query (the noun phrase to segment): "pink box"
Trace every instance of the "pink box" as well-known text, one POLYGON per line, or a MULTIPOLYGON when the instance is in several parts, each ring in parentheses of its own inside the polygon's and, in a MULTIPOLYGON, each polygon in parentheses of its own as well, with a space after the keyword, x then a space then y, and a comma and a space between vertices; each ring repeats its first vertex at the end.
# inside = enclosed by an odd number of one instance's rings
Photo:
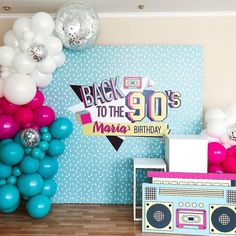
POLYGON ((92 121, 90 113, 86 113, 84 114, 80 114, 80 118, 82 125, 88 124, 93 122, 92 121))

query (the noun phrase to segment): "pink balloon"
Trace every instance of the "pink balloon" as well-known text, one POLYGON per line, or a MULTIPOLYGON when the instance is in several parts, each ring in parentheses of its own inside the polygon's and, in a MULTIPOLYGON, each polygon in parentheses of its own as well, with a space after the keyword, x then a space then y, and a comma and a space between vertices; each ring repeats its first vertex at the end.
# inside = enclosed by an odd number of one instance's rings
POLYGON ((31 128, 36 130, 39 131, 40 129, 40 127, 35 125, 31 125, 33 126, 31 128))
POLYGON ((31 109, 35 109, 42 106, 44 102, 44 96, 41 91, 37 90, 36 94, 32 101, 31 101, 27 104, 25 105, 31 109))
POLYGON ((208 173, 224 173, 224 171, 221 165, 210 165, 208 168, 208 173))
POLYGON ((224 161, 223 160, 222 166, 225 172, 230 173, 236 173, 236 158, 232 156, 227 157, 224 161))
POLYGON ((0 117, 0 139, 3 139, 10 138, 14 137, 19 129, 19 125, 16 122, 11 115, 5 114, 1 114, 0 117))
POLYGON ((224 146, 221 144, 217 142, 212 142, 208 144, 208 163, 211 164, 219 164, 226 158, 227 154, 227 152, 224 146))
POLYGON ((233 146, 229 148, 227 150, 227 156, 236 156, 236 146, 233 146))
POLYGON ((31 123, 33 119, 33 113, 30 108, 26 107, 20 107, 15 113, 14 117, 16 122, 21 125, 24 125, 28 123, 31 123))
POLYGON ((1 103, 1 107, 4 113, 11 114, 15 113, 16 111, 20 106, 18 105, 16 105, 8 101, 4 98, 1 98, 1 102, 0 103, 1 103))
POLYGON ((43 106, 36 108, 34 111, 34 116, 33 121, 34 125, 36 125, 40 127, 44 126, 48 126, 53 122, 55 118, 55 114, 53 110, 53 109, 48 106, 43 106))

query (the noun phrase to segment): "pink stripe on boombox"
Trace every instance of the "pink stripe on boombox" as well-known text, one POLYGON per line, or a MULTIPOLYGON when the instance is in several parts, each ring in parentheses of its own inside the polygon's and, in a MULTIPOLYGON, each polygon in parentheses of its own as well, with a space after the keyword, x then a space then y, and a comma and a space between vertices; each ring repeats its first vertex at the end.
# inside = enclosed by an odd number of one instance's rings
POLYGON ((203 179, 220 180, 236 180, 236 174, 226 174, 208 173, 189 173, 171 172, 164 172, 148 171, 147 174, 148 177, 155 178, 173 178, 192 179, 203 179))

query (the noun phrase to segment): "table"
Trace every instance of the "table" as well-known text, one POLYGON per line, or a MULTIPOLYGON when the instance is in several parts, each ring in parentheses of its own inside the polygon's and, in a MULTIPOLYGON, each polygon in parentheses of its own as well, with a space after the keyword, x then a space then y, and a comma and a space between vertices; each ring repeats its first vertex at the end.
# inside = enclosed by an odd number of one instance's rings
POLYGON ((161 158, 134 158, 133 161, 133 217, 134 221, 141 221, 142 219, 137 217, 137 209, 141 209, 141 206, 137 206, 136 200, 136 177, 137 169, 153 169, 158 171, 162 171, 166 172, 166 166, 165 161, 161 158))

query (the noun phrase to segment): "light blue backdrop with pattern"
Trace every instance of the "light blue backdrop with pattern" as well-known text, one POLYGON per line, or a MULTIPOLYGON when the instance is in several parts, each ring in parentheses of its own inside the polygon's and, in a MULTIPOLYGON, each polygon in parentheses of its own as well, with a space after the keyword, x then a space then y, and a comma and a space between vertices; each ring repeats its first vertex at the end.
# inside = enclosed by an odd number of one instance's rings
MULTIPOLYGON (((58 185, 58 191, 53 201, 59 203, 132 203, 132 159, 135 157, 163 157, 164 153, 164 145, 159 138, 154 138, 127 137, 117 153, 105 137, 82 136, 82 126, 77 123, 75 116, 72 112, 68 111, 68 107, 79 103, 79 99, 70 87, 71 84, 77 85, 81 84, 88 85, 116 76, 133 75, 145 76, 151 78, 155 83, 154 88, 159 91, 163 91, 171 89, 175 91, 180 91, 182 104, 180 108, 171 110, 165 123, 169 123, 172 133, 179 134, 185 134, 200 133, 202 125, 202 84, 203 74, 202 70, 203 58, 203 50, 201 46, 195 45, 164 45, 162 46, 98 46, 83 52, 73 52, 65 49, 66 58, 66 62, 64 66, 57 70, 54 74, 54 81, 44 91, 46 99, 45 103, 51 106, 55 109, 57 116, 65 116, 71 119, 74 124, 74 131, 70 138, 66 141, 66 148, 65 152, 59 159, 59 171, 56 177, 58 185)), ((146 119, 145 122, 151 122, 146 119)))

